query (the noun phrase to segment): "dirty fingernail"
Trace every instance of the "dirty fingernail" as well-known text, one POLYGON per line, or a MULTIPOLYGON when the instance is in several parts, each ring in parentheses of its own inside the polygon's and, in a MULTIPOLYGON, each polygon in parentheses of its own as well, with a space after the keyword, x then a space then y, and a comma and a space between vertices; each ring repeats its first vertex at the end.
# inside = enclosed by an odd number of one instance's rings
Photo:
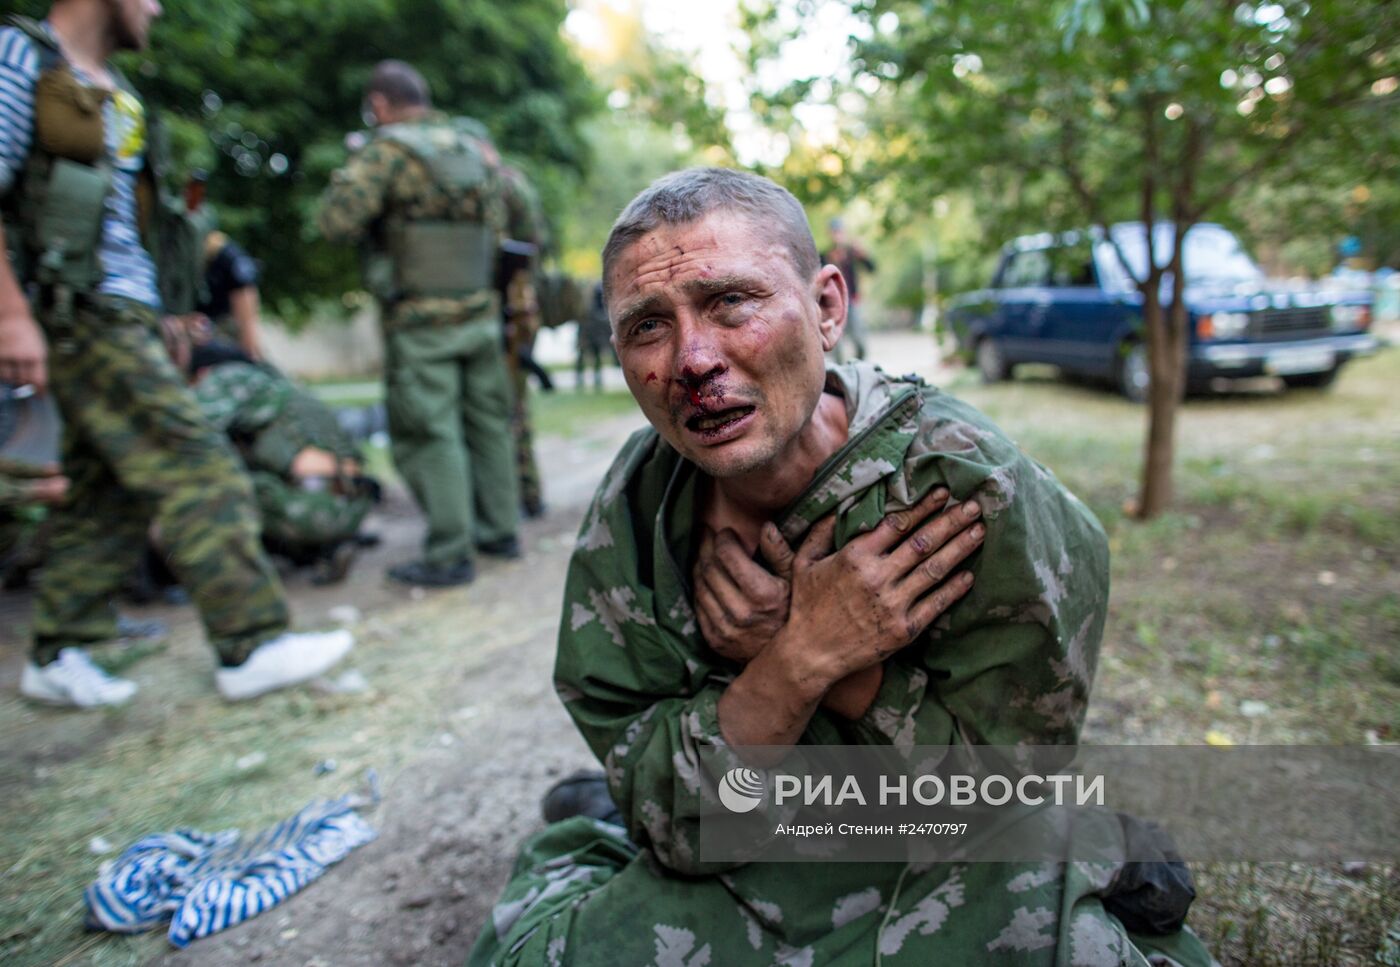
POLYGON ((963 505, 965 514, 969 517, 976 517, 980 512, 981 508, 977 502, 970 500, 963 505))
POLYGON ((970 529, 970 533, 973 540, 979 540, 985 535, 985 528, 980 524, 979 524, 970 529))

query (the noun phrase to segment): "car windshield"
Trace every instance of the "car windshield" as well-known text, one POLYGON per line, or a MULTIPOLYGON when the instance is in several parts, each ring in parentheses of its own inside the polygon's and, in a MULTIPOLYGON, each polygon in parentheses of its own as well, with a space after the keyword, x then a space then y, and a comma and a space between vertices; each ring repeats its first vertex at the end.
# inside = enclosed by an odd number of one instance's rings
MULTIPOLYGON (((1187 283, 1191 285, 1222 285, 1258 281, 1264 274, 1243 249, 1233 234, 1222 228, 1212 225, 1198 225, 1188 231, 1183 255, 1187 283)), ((1137 278, 1144 278, 1146 267, 1145 237, 1140 225, 1115 226, 1113 235, 1137 278)), ((1173 239, 1173 226, 1158 224, 1154 234, 1155 256, 1160 265, 1168 260, 1173 239)), ((1122 276, 1120 267, 1110 248, 1106 253, 1116 275, 1122 276)))

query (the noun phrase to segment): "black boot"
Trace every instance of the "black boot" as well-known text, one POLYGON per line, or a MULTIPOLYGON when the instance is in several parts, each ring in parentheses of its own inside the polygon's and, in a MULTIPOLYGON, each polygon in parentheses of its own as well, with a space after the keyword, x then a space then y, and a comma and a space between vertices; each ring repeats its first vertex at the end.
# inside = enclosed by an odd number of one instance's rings
POLYGON ((522 555, 522 550, 519 540, 515 535, 488 541, 478 542, 476 546, 479 552, 490 556, 508 559, 519 559, 522 555))
POLYGON ((581 815, 619 826, 625 826, 621 813, 611 796, 605 775, 596 771, 578 771, 554 784, 545 795, 542 801, 542 814, 546 822, 553 823, 581 815))
POLYGON ((472 559, 464 559, 449 565, 437 565, 422 561, 412 561, 390 567, 386 573, 391 579, 407 585, 434 587, 445 587, 469 584, 475 579, 475 567, 472 559))

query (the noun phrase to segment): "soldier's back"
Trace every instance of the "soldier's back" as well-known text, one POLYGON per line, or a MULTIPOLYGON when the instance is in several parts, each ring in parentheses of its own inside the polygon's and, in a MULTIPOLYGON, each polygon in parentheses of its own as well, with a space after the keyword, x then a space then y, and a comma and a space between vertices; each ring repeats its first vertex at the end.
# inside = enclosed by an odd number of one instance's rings
POLYGON ((434 116, 428 119, 385 125, 375 135, 395 161, 386 201, 386 212, 412 220, 435 219, 483 222, 499 231, 504 227, 505 217, 498 155, 490 142, 471 120, 434 116))

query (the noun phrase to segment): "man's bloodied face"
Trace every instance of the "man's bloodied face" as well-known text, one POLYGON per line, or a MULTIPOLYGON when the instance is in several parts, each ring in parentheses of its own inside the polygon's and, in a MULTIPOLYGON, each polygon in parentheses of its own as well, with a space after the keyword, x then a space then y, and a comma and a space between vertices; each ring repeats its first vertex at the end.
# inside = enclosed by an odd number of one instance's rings
POLYGON ((741 214, 719 211, 691 224, 658 227, 621 252, 611 267, 608 306, 617 350, 629 388, 650 422, 672 447, 713 477, 731 477, 766 468, 784 455, 810 421, 824 386, 824 351, 834 345, 845 319, 845 290, 837 269, 826 266, 812 278, 800 278, 790 253, 775 230, 741 214))

